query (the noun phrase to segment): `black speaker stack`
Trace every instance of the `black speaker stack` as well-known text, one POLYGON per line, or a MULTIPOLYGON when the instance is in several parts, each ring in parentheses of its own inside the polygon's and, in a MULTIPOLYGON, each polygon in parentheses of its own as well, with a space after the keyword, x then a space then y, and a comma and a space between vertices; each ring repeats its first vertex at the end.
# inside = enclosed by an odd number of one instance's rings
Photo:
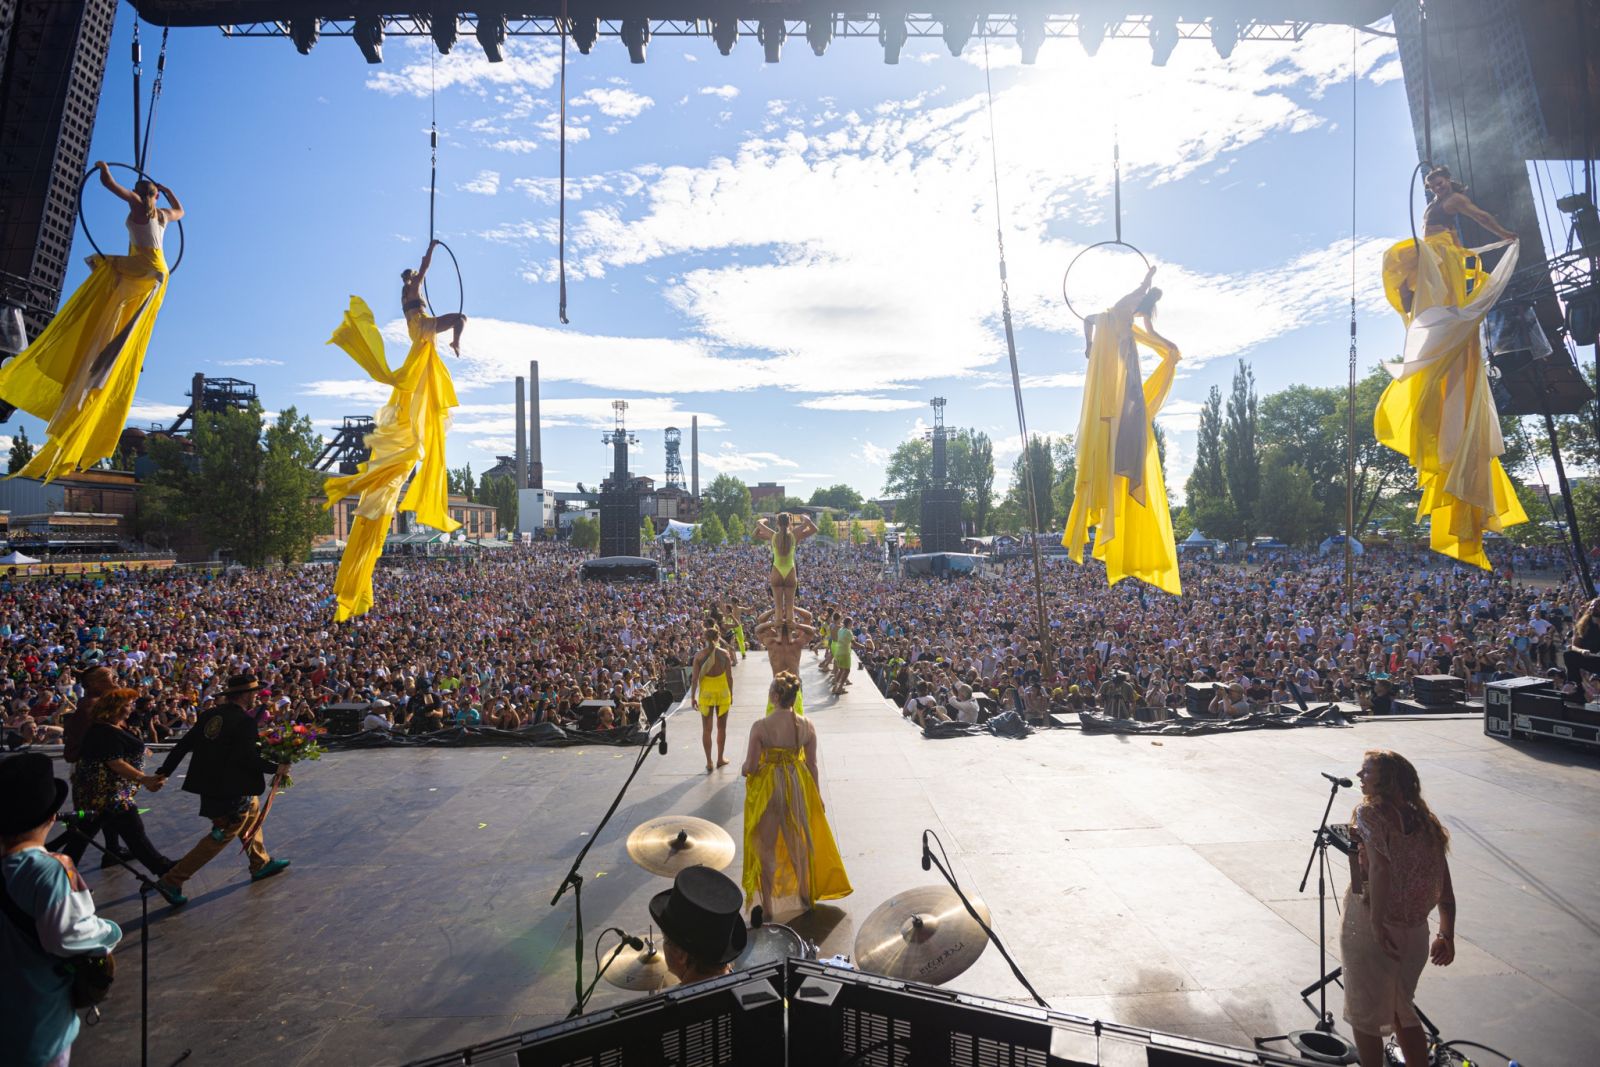
POLYGON ((923 491, 921 498, 920 531, 922 551, 927 553, 940 552, 959 552, 963 551, 961 519, 962 499, 961 490, 953 488, 930 488, 923 491))
POLYGON ((603 557, 620 556, 636 556, 640 555, 641 529, 640 501, 638 492, 630 490, 625 491, 609 490, 601 493, 599 504, 600 532, 599 554, 603 557))
POLYGON ((1412 681, 1412 696, 1410 700, 1398 699, 1393 702, 1393 714, 1437 714, 1452 713, 1467 710, 1465 680, 1449 675, 1418 675, 1412 681))

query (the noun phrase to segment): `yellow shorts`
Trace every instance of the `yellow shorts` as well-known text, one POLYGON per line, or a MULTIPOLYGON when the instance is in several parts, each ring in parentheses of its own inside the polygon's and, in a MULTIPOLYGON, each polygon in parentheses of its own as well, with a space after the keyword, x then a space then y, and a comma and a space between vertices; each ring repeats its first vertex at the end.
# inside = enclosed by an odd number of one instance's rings
POLYGON ((701 675, 698 693, 699 712, 704 716, 709 716, 711 708, 716 708, 719 715, 727 715, 731 702, 731 693, 728 680, 728 675, 724 673, 719 675, 701 675))

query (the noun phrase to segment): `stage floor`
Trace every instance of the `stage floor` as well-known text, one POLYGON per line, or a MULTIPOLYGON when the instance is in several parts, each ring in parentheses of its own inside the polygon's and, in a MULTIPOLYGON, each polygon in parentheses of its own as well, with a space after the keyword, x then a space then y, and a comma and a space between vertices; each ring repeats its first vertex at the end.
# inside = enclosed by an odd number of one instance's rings
MULTIPOLYGON (((938 879, 920 869, 920 831, 937 830, 965 887, 988 901, 996 930, 1040 992, 1059 1010, 1234 1044, 1313 1023, 1296 992, 1317 977, 1315 884, 1296 892, 1326 793, 1319 770, 1354 776, 1365 748, 1395 747, 1418 764, 1430 800, 1453 832, 1452 863, 1460 909, 1456 964, 1425 971, 1417 1002, 1449 1036, 1484 1042, 1536 1067, 1588 1062, 1600 1027, 1600 763, 1556 747, 1508 745, 1483 736, 1480 721, 1449 719, 1157 740, 1051 731, 1020 741, 983 737, 925 742, 860 674, 849 696, 831 702, 808 655, 807 707, 820 732, 823 793, 856 893, 791 924, 831 953, 852 953, 856 926, 888 896, 938 879)), ((187 1048, 195 1065, 392 1064, 559 1020, 573 1001, 572 896, 550 908, 550 896, 631 766, 631 748, 365 750, 334 754, 297 772, 298 785, 278 800, 265 833, 270 851, 294 862, 282 877, 254 886, 232 848, 190 883, 191 903, 179 912, 151 903, 151 1063, 166 1064, 187 1048)), ((589 938, 611 924, 643 933, 648 897, 669 885, 629 862, 622 842, 635 824, 672 812, 718 821, 741 842, 744 789, 737 768, 769 678, 763 655, 753 655, 736 672, 727 768, 707 775, 692 708, 671 719, 669 755, 652 755, 585 864, 584 918, 589 938)), ((106 1019, 75 1045, 74 1064, 133 1064, 138 1056, 138 892, 125 871, 96 872, 86 863, 100 909, 128 930, 106 1019)), ((174 857, 202 833, 196 798, 170 788, 144 800, 152 838, 174 857)), ((951 987, 1022 1002, 1026 996, 992 948, 951 987)), ((602 982, 592 1008, 633 997, 602 982)), ((1338 957, 1338 916, 1329 904, 1330 960, 1338 957)), ((1333 853, 1339 894, 1348 880, 1343 857, 1333 853)), ((1342 795, 1334 816, 1347 816, 1353 797, 1342 795)))

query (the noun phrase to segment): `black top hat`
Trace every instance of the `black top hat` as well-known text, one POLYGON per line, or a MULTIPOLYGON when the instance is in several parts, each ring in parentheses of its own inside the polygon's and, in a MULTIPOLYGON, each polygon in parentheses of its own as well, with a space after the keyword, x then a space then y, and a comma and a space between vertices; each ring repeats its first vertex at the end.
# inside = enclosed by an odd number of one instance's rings
POLYGON ((670 939, 701 963, 729 963, 745 949, 748 935, 741 914, 743 895, 738 886, 725 875, 708 867, 696 864, 677 873, 672 889, 656 894, 648 905, 654 921, 670 939))
POLYGON ((243 673, 231 677, 223 690, 221 695, 225 697, 258 690, 260 686, 259 681, 255 675, 250 673, 243 673))
POLYGON ((54 776, 51 758, 40 753, 25 753, 0 761, 0 836, 14 836, 33 829, 43 824, 60 809, 69 792, 67 782, 54 776))

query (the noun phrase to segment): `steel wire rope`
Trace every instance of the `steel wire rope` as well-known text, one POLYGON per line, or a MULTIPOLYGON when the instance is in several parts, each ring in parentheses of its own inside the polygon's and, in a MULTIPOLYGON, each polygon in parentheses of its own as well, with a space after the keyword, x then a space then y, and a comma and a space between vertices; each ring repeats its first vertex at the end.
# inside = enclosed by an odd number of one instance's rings
MULTIPOLYGON (((437 239, 435 235, 437 172, 437 95, 435 61, 434 51, 430 50, 430 182, 428 219, 430 248, 436 242, 449 256, 456 274, 458 286, 458 315, 464 315, 464 279, 456 255, 448 244, 437 239)), ((422 293, 431 315, 434 311, 425 274, 422 283, 422 293)))

